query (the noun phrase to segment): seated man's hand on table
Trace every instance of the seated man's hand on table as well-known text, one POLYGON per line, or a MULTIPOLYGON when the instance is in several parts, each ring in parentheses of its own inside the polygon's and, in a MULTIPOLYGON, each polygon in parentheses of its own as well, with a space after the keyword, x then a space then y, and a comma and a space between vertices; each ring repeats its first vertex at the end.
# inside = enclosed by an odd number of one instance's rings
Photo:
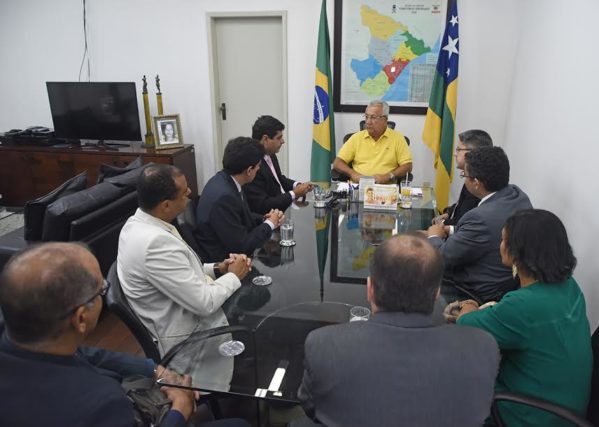
POLYGON ((391 181, 391 177, 389 173, 385 174, 375 174, 374 176, 376 185, 377 184, 385 184, 390 182, 391 181))
MULTIPOLYGON (((196 409, 195 399, 199 397, 199 393, 186 389, 165 386, 160 389, 172 403, 171 409, 179 411, 183 416, 187 420, 193 415, 196 409)), ((187 387, 191 387, 191 377, 186 374, 178 384, 187 387)))
POLYGON ((309 183, 301 183, 295 186, 296 187, 292 190, 296 196, 296 198, 300 198, 305 196, 307 193, 313 189, 313 185, 312 184, 308 182, 309 183))
POLYGON ((430 237, 437 236, 443 239, 447 238, 449 234, 449 226, 442 225, 444 224, 442 223, 436 223, 438 224, 434 224, 428 228, 426 232, 428 237, 430 237))
POLYGON ((283 213, 283 212, 277 209, 271 209, 271 211, 264 216, 264 219, 272 222, 276 228, 280 227, 280 226, 283 222, 285 217, 283 213))
POLYGON ((234 273, 241 281, 251 269, 251 259, 244 254, 235 254, 231 253, 228 258, 219 264, 219 269, 222 274, 229 272, 234 273))
POLYGON ((350 178, 352 182, 356 182, 356 183, 360 181, 360 177, 361 179, 364 175, 361 174, 357 172, 353 171, 352 172, 350 175, 350 178))
POLYGON ((440 224, 444 223, 445 220, 449 218, 449 216, 447 213, 443 213, 443 214, 437 216, 433 218, 431 223, 434 224, 440 224))

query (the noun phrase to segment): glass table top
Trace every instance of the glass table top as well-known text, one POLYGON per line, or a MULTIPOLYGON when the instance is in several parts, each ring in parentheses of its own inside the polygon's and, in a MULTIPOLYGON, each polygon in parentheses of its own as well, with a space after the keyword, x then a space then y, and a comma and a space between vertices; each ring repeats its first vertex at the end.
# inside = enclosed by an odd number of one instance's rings
MULTIPOLYGON (((349 311, 354 305, 369 307, 366 295, 366 282, 370 257, 378 245, 391 236, 413 230, 427 229, 434 215, 434 196, 431 189, 423 189, 423 196, 413 199, 412 209, 402 209, 398 207, 396 211, 376 211, 364 209, 362 204, 340 201, 332 208, 314 208, 311 200, 291 206, 285 214, 295 222, 295 246, 281 246, 279 233, 275 230, 270 241, 254 253, 253 269, 242 282, 242 286, 222 306, 230 326, 216 331, 198 331, 167 355, 167 366, 178 372, 192 375, 193 387, 199 390, 223 392, 261 398, 297 402, 296 394, 303 375, 303 344, 309 332, 319 327, 349 321, 349 311), (272 277, 272 284, 265 286, 252 285, 252 279, 260 274, 272 277)), ((164 378, 162 384, 168 384, 170 379, 164 378)))

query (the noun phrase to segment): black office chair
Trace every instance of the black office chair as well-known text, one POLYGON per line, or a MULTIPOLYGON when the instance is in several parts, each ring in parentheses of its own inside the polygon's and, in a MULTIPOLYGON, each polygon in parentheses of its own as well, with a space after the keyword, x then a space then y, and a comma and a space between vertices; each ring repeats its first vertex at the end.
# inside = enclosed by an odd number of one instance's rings
POLYGON ((116 260, 111 266, 107 276, 107 280, 111 285, 107 293, 105 298, 108 309, 117 315, 123 321, 133 334, 141 346, 146 356, 152 359, 155 363, 159 363, 161 359, 157 345, 145 327, 130 307, 122 290, 120 282, 118 278, 116 266, 118 265, 116 260))
POLYGON ((495 394, 492 406, 492 415, 494 423, 498 427, 505 427, 506 425, 501 418, 497 405, 498 401, 506 401, 529 406, 543 410, 553 414, 579 427, 593 427, 593 424, 570 410, 545 400, 519 394, 506 392, 500 392, 495 394))
POLYGON ((199 255, 199 246, 195 237, 195 232, 197 227, 196 216, 196 204, 190 199, 187 204, 185 210, 176 217, 174 224, 184 241, 199 255))

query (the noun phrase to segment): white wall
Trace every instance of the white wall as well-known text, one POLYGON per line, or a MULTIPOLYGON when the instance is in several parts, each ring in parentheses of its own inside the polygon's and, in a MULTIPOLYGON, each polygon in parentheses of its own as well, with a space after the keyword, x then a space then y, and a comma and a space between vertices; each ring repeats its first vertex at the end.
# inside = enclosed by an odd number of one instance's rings
POLYGON ((599 3, 593 0, 557 1, 529 0, 521 7, 524 18, 518 49, 508 116, 505 148, 511 160, 513 182, 520 184, 529 195, 535 207, 549 210, 557 214, 565 224, 578 262, 575 277, 584 290, 592 328, 599 324, 599 307, 597 238, 599 234, 597 168, 599 156, 599 137, 597 133, 599 82, 599 60, 593 48, 599 38, 599 27, 596 22, 599 12, 599 3))
MULTIPOLYGON (((519 0, 460 0, 460 74, 456 131, 477 128, 488 129, 496 144, 505 147, 512 162, 512 181, 525 189, 535 205, 555 211, 566 223, 579 263, 576 275, 585 292, 593 327, 599 323, 599 294, 592 282, 596 274, 593 234, 598 232, 597 199, 590 197, 596 187, 593 174, 599 148, 592 123, 598 86, 599 64, 592 47, 599 34, 594 18, 599 16, 599 6, 596 1, 519 0)), ((198 175, 201 186, 215 171, 212 144, 211 111, 206 12, 287 10, 288 60, 288 132, 290 175, 298 179, 309 178, 309 158, 312 135, 312 103, 317 31, 321 0, 223 0, 219 1, 199 0, 110 0, 94 1, 88 0, 89 43, 92 81, 136 81, 141 93, 141 75, 148 75, 150 94, 154 93, 153 77, 160 73, 166 113, 181 113, 185 141, 196 145, 198 175)), ((0 2, 0 131, 37 124, 52 126, 45 85, 48 80, 77 81, 83 51, 82 0, 20 0, 0 2)), ((433 181, 432 157, 421 141, 423 116, 391 115, 398 126, 411 140, 416 181, 433 181)), ((358 129, 359 113, 335 115, 338 146, 344 134, 358 129)), ((328 0, 330 33, 333 37, 333 0, 328 0)), ((453 185, 454 196, 461 185, 458 178, 453 185)), ((241 65, 260 67, 260 57, 254 63, 241 65)))

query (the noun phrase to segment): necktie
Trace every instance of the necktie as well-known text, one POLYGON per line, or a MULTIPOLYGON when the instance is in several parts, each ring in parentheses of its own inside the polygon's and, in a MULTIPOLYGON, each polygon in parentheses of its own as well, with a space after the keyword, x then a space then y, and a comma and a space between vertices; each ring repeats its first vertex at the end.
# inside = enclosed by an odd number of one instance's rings
POLYGON ((281 193, 285 193, 285 192, 280 182, 273 163, 271 158, 269 155, 265 155, 264 158, 270 169, 275 179, 279 185, 281 192, 281 193))

